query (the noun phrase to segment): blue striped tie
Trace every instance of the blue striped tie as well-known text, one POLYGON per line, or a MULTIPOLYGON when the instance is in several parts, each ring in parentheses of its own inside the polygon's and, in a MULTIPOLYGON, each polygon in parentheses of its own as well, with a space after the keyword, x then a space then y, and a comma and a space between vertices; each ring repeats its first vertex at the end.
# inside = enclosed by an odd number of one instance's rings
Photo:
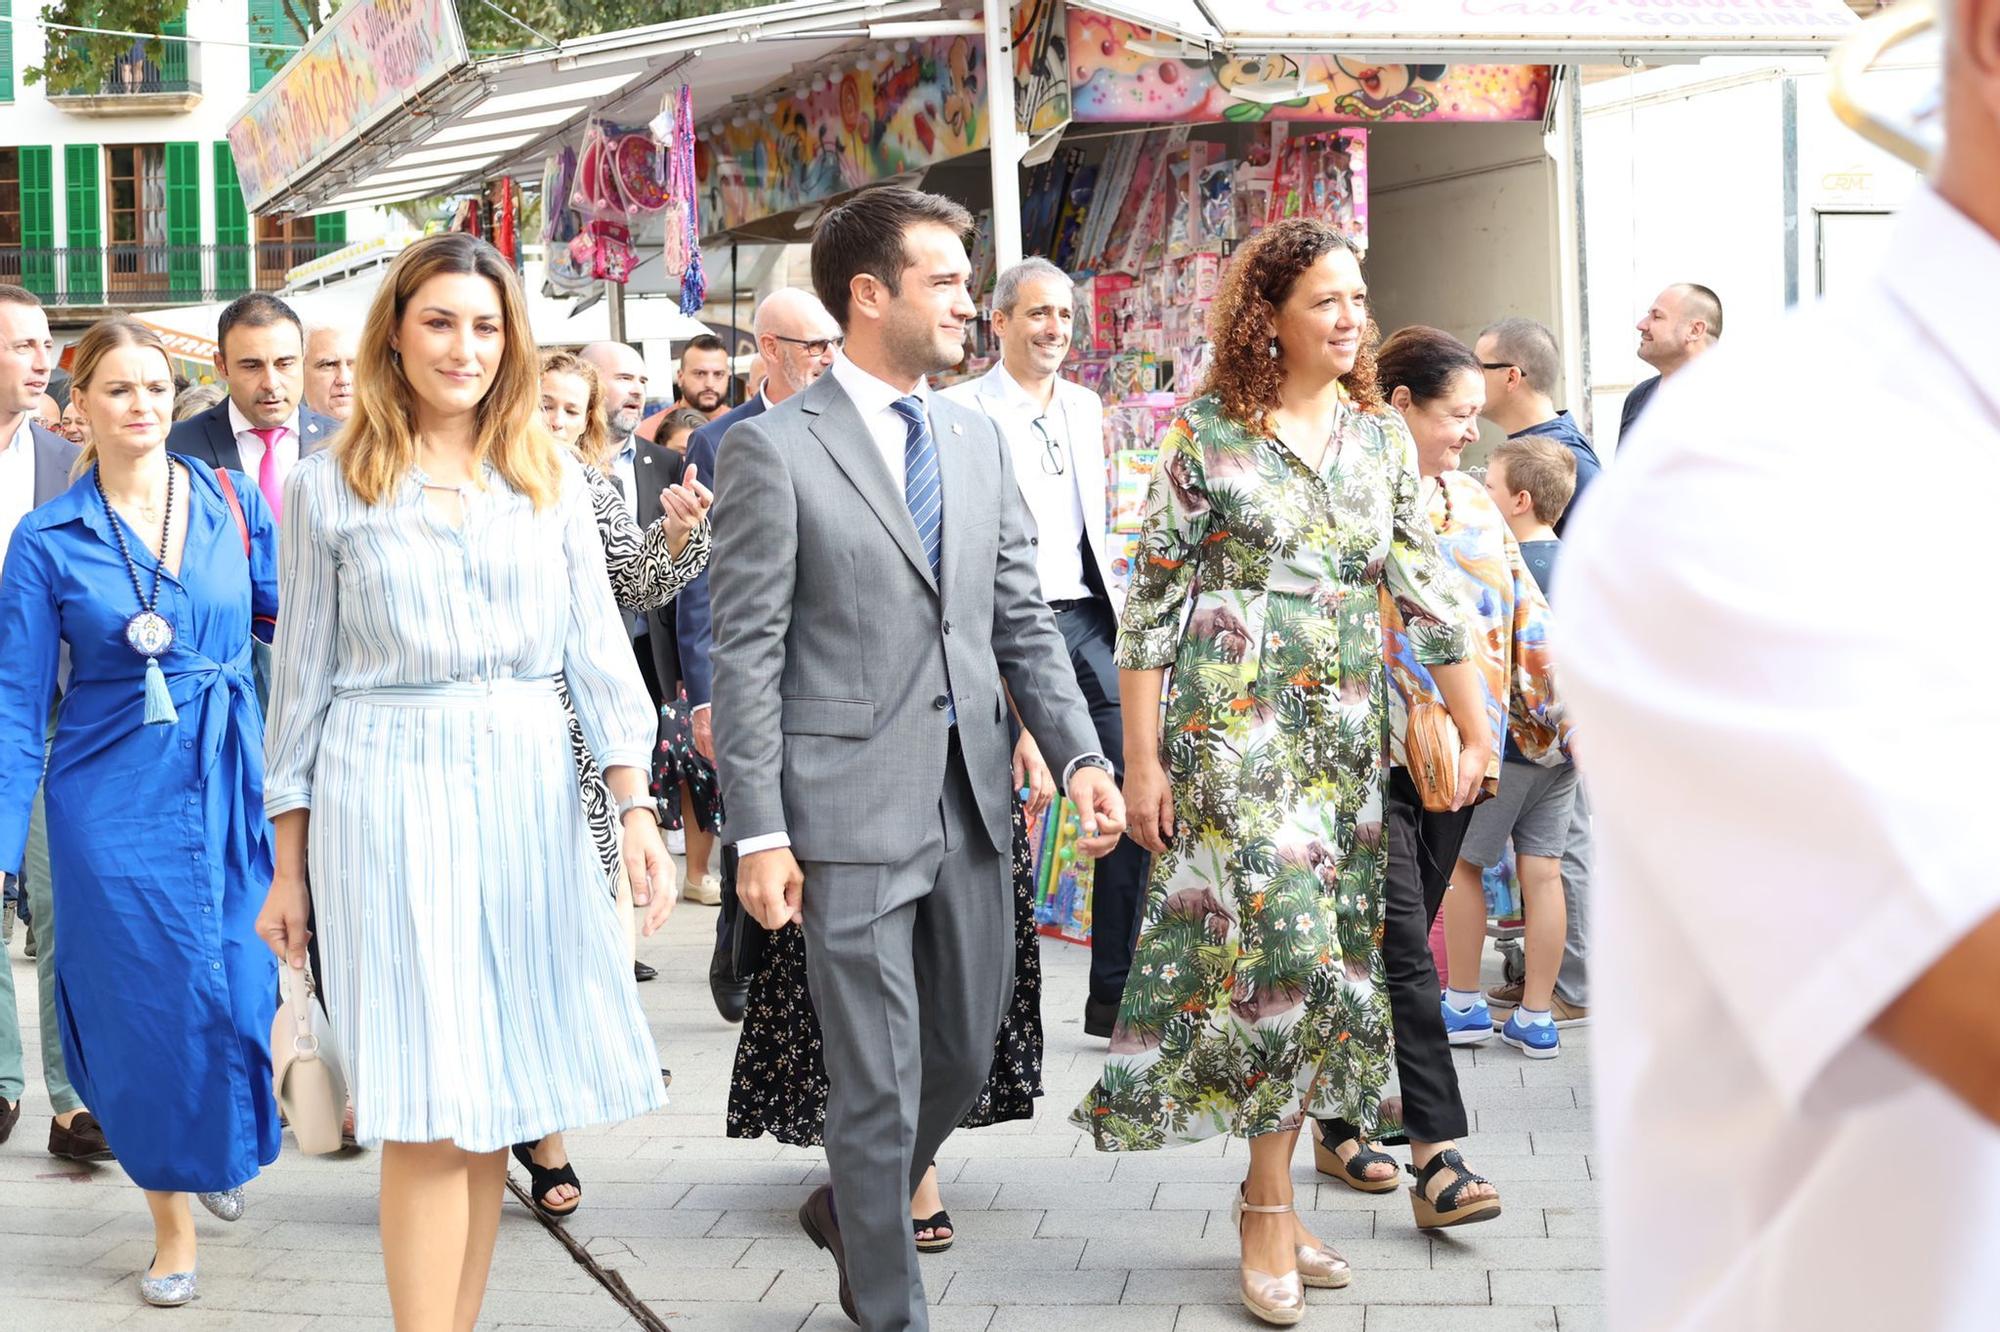
POLYGON ((914 395, 896 399, 892 406, 906 424, 905 467, 905 500, 928 558, 934 581, 940 578, 942 501, 937 453, 922 401, 914 395))
MULTIPOLYGON (((905 499, 934 577, 941 590, 941 548, 942 498, 938 456, 922 400, 914 394, 897 399, 892 406, 906 424, 905 469, 905 499)), ((955 701, 947 704, 948 723, 956 725, 955 701)))

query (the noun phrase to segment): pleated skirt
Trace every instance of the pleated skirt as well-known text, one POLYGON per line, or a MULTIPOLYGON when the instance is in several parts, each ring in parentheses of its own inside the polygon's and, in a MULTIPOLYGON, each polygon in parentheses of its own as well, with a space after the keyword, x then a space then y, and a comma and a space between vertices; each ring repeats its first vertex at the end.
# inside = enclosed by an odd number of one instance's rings
POLYGON ((621 923, 580 804, 564 712, 552 681, 507 682, 381 689, 338 694, 328 712, 315 770, 307 856, 329 1013, 355 1108, 356 1136, 365 1143, 450 1141, 483 1153, 585 1125, 629 1119, 666 1104, 657 1050, 640 1008, 621 923))

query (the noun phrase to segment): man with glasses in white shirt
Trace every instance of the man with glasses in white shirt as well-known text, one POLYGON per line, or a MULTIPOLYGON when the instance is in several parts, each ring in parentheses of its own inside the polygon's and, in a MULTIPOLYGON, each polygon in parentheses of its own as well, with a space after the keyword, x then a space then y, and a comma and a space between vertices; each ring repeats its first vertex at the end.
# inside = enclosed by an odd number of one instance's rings
MULTIPOLYGON (((1111 576, 1106 533, 1107 484, 1102 403, 1095 394, 1058 374, 1072 344, 1074 285, 1067 274, 1044 258, 1029 258, 1000 274, 993 295, 992 328, 1002 348, 1002 361, 982 377, 946 390, 946 395, 992 418, 1011 450, 1014 474, 1024 504, 1043 597, 1054 611, 1104 752, 1122 769, 1123 746, 1117 670, 1111 661, 1123 591, 1111 576)), ((1086 1034, 1109 1039, 1135 947, 1150 857, 1127 836, 1094 867, 1091 985, 1084 1018, 1086 1034)))
POLYGON ((1594 954, 1595 1088, 1611 1329, 1986 1332, 2000 1320, 2000 879, 1987 838, 1989 759, 2000 750, 2000 698, 1990 682, 1993 635, 1983 483, 2000 448, 2000 341, 1991 310, 2000 286, 2000 0, 1942 0, 1945 147, 1868 284, 1670 378, 1638 428, 1640 449, 1607 473, 1574 525, 1558 602, 1563 692, 1576 713, 1601 854, 1594 954))

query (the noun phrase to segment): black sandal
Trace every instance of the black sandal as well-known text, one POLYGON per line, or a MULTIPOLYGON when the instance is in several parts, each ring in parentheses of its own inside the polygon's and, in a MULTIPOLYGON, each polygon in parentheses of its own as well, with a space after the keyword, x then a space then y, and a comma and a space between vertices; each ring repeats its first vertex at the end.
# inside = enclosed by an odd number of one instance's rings
POLYGON ((947 1211, 941 1210, 928 1219, 912 1219, 913 1230, 916 1234, 915 1246, 921 1253, 939 1253, 951 1248, 955 1239, 955 1229, 947 1211), (950 1229, 954 1234, 939 1238, 935 1236, 938 1229, 950 1229), (934 1238, 924 1239, 921 1232, 930 1230, 934 1238))
POLYGON ((1456 1147, 1439 1152, 1420 1172, 1414 1165, 1408 1167, 1417 1182, 1410 1190, 1417 1228, 1426 1230, 1451 1227, 1489 1220, 1501 1214, 1501 1202, 1497 1196, 1460 1203, 1459 1199, 1468 1187, 1491 1182, 1470 1171, 1456 1147), (1434 1177, 1444 1168, 1453 1171, 1456 1178, 1441 1190, 1433 1201, 1425 1192, 1434 1177))
POLYGON ((1378 1194, 1395 1191, 1401 1186, 1395 1172, 1384 1178, 1369 1177, 1365 1172, 1370 1165, 1384 1162, 1395 1168, 1395 1159, 1371 1146, 1359 1136, 1332 1141, 1325 1126, 1321 1125, 1314 1136, 1314 1155, 1317 1172, 1335 1179, 1360 1192, 1378 1194), (1360 1147, 1352 1158, 1342 1161, 1336 1148, 1349 1141, 1359 1141, 1360 1147))
POLYGON ((560 1167, 552 1168, 543 1167, 534 1162, 531 1151, 537 1144, 522 1143, 512 1147, 513 1156, 528 1170, 531 1178, 530 1193, 537 1211, 549 1219, 563 1220, 574 1214, 581 1202, 581 1185, 572 1165, 567 1163, 560 1167), (567 1208, 552 1206, 545 1202, 547 1195, 555 1189, 565 1185, 576 1188, 579 1195, 567 1208))

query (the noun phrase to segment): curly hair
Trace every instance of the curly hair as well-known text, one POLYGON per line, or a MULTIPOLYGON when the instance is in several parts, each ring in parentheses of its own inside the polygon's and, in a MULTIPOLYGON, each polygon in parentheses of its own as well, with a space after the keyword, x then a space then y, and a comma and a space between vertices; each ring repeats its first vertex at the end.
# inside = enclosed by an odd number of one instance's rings
MULTIPOLYGON (((1286 375, 1285 359, 1270 355, 1276 314, 1301 274, 1332 250, 1345 249, 1360 260, 1360 251, 1351 239, 1331 225, 1315 219, 1290 218, 1269 227, 1237 249, 1220 278, 1209 316, 1209 337, 1214 355, 1200 392, 1218 398, 1228 416, 1249 429, 1269 433, 1271 412, 1279 403, 1279 389, 1286 375)), ((1385 409, 1376 379, 1374 349, 1380 333, 1371 317, 1363 330, 1355 366, 1340 381, 1357 407, 1372 413, 1385 409)))

